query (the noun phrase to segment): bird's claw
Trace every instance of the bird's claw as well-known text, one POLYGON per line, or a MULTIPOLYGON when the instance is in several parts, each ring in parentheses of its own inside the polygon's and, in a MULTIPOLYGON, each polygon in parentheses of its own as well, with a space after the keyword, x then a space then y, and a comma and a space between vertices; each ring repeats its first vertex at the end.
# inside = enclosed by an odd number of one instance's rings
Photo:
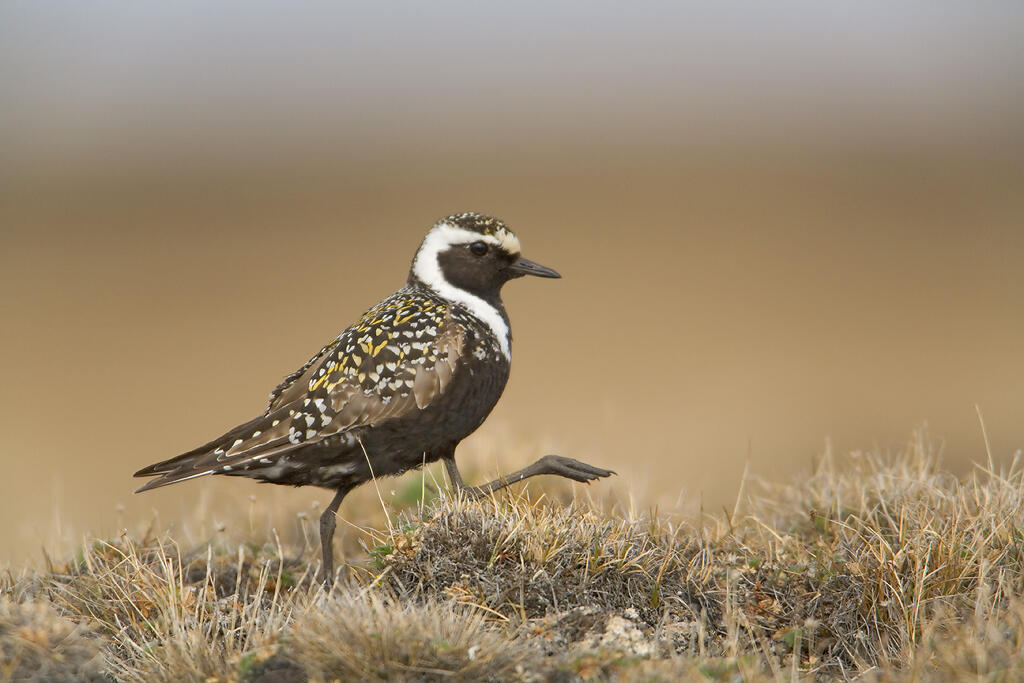
POLYGON ((549 473, 557 475, 583 483, 589 483, 590 481, 616 474, 614 471, 601 468, 587 464, 571 458, 555 455, 547 455, 542 459, 549 473))

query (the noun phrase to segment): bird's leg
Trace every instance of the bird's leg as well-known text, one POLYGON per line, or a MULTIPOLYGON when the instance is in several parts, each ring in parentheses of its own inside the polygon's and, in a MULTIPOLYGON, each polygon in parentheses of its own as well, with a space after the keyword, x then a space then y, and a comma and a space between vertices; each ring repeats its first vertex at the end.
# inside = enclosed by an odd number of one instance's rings
POLYGON ((344 497, 351 488, 347 487, 338 490, 331 502, 321 515, 319 527, 322 550, 322 569, 321 580, 326 590, 330 590, 334 579, 333 554, 333 536, 335 531, 337 511, 344 497))
POLYGON ((521 470, 479 486, 466 487, 454 459, 454 449, 443 457, 447 472, 454 487, 474 499, 481 497, 533 476, 549 474, 560 476, 584 483, 614 474, 614 471, 603 469, 566 457, 554 455, 547 455, 521 470))
POLYGON ((457 467, 454 457, 454 449, 446 454, 442 459, 445 465, 448 476, 452 486, 458 490, 462 490, 466 488, 460 472, 457 467))

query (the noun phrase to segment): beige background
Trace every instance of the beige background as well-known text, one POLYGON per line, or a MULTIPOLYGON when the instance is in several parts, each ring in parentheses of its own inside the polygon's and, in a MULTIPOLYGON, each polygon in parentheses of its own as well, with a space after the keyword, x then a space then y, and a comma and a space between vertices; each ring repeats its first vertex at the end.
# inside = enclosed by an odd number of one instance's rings
POLYGON ((86 532, 106 534, 156 511, 171 521, 205 495, 326 501, 324 491, 275 491, 241 480, 195 482, 135 497, 134 469, 188 449, 262 410, 268 390, 362 312, 403 283, 412 254, 432 220, 455 211, 477 210, 501 216, 518 232, 528 257, 561 270, 563 281, 514 281, 505 292, 515 336, 513 380, 492 419, 462 449, 480 476, 513 468, 546 451, 614 467, 621 475, 593 491, 685 513, 731 506, 744 468, 771 479, 792 476, 826 448, 895 450, 925 420, 957 472, 985 455, 975 405, 984 412, 996 460, 1005 464, 1024 443, 1024 79, 1018 8, 993 2, 969 14, 931 3, 891 10, 869 3, 840 15, 804 2, 773 16, 743 16, 693 3, 674 10, 644 5, 632 12, 530 7, 508 16, 477 15, 468 5, 442 5, 429 14, 350 14, 327 8, 214 11, 197 2, 162 11, 111 5, 99 16, 70 2, 51 12, 28 6, 0 10, 0 75, 5 123, 0 124, 0 434, 0 561, 37 560, 40 547, 86 532))

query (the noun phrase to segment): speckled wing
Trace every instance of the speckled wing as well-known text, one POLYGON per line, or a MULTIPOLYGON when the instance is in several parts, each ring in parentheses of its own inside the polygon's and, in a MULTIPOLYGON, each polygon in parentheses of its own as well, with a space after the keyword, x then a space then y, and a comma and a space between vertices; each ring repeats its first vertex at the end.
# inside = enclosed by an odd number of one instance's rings
POLYGON ((448 388, 465 348, 466 330, 454 320, 446 303, 401 291, 367 312, 356 325, 346 330, 274 390, 265 414, 190 452, 139 471, 136 476, 164 475, 142 488, 153 488, 201 475, 271 465, 277 457, 308 444, 340 439, 362 427, 401 417, 431 405, 448 388))
POLYGON ((448 306, 435 300, 396 295, 368 312, 359 322, 340 336, 335 344, 290 387, 284 390, 268 407, 272 413, 288 405, 297 420, 293 440, 323 438, 358 427, 373 425, 429 406, 444 392, 455 372, 465 345, 465 330, 452 320, 448 306))

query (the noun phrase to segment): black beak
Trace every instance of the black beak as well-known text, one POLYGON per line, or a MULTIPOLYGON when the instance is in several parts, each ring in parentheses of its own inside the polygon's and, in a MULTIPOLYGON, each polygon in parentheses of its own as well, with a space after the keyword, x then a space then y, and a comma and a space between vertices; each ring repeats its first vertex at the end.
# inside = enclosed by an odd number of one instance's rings
POLYGON ((507 271, 511 273, 511 277, 519 277, 529 275, 547 278, 561 278, 560 274, 551 268, 546 267, 524 258, 520 257, 513 263, 507 267, 507 271))

